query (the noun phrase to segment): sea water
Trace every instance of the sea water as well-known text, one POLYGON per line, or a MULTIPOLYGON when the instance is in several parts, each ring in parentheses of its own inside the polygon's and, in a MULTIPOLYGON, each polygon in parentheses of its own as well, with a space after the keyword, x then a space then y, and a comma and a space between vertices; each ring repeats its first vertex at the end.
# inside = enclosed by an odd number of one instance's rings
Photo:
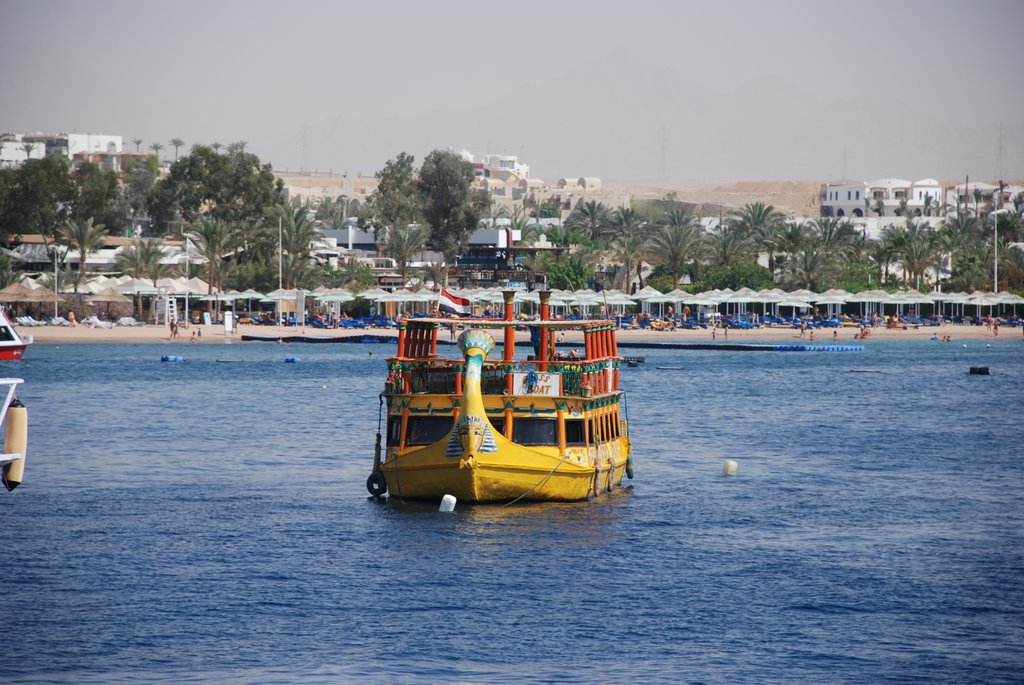
POLYGON ((674 351, 643 350, 647 363, 621 371, 636 458, 636 479, 608 496, 582 503, 458 507, 448 515, 432 504, 370 500, 363 486, 371 466, 388 345, 165 344, 38 344, 1 372, 27 379, 19 394, 30 412, 29 458, 23 485, 0 498, 0 680, 8 682, 388 682, 392 683, 603 682, 783 683, 1018 682, 1024 661, 1024 486, 1020 418, 1024 400, 1024 343, 1002 338, 986 342, 868 341, 862 353, 674 351), (736 477, 721 475, 725 458, 739 462, 736 477), (990 366, 991 376, 968 375, 970 366, 990 366), (164 354, 181 355, 183 362, 160 362, 164 354))

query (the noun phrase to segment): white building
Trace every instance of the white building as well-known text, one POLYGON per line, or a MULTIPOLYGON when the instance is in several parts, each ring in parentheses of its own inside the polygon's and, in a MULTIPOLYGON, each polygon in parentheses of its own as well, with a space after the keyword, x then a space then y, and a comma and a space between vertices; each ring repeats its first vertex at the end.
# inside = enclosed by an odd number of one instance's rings
POLYGON ((95 162, 105 169, 120 171, 119 158, 123 151, 123 136, 100 134, 61 133, 57 134, 32 133, 34 134, 5 134, 0 137, 0 166, 18 166, 29 158, 38 159, 52 155, 59 155, 70 160, 89 161, 95 162))
POLYGON ((937 180, 928 178, 915 181, 892 178, 884 178, 868 181, 853 181, 845 180, 823 185, 821 191, 821 214, 825 216, 856 218, 901 216, 904 205, 911 216, 922 216, 930 214, 941 206, 944 191, 937 180))
POLYGON ((40 159, 46 156, 46 147, 36 143, 24 140, 22 134, 2 134, 0 138, 0 168, 7 168, 19 166, 29 159, 40 159))

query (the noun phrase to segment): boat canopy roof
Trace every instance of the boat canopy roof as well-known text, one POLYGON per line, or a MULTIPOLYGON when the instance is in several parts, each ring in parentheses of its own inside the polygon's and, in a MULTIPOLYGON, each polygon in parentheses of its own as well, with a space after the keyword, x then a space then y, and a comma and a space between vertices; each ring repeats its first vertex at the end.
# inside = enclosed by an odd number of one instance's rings
POLYGON ((417 318, 404 321, 406 325, 422 324, 461 325, 477 328, 490 329, 499 329, 511 326, 526 326, 530 327, 568 330, 597 325, 616 326, 614 321, 603 319, 548 320, 524 320, 518 319, 512 320, 453 317, 451 318, 417 318))

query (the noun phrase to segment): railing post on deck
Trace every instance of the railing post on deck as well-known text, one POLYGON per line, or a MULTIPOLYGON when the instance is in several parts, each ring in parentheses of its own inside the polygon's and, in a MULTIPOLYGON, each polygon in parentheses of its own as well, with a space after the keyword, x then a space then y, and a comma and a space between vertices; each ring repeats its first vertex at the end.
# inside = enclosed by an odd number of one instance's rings
POLYGON ((512 363, 514 358, 515 344, 514 305, 514 299, 515 291, 511 290, 503 290, 504 308, 504 318, 507 323, 504 329, 503 354, 503 358, 506 374, 506 395, 513 395, 514 379, 512 369, 512 363))
MULTIPOLYGON (((537 370, 543 372, 547 371, 548 344, 549 334, 547 327, 541 327, 540 334, 539 357, 537 361, 537 370)), ((547 290, 538 291, 540 306, 540 320, 544 322, 548 321, 550 316, 549 305, 551 291, 547 290)))

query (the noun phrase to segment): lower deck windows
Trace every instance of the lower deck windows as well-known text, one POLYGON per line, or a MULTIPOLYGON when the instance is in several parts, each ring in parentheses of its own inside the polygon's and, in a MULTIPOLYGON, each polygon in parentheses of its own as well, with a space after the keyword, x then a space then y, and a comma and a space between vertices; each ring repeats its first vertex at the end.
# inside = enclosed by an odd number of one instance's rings
POLYGON ((451 431, 453 424, 452 417, 424 416, 409 416, 405 445, 410 446, 432 444, 442 439, 451 431))
POLYGON ((530 418, 516 418, 513 422, 513 431, 512 440, 520 445, 549 446, 557 446, 557 423, 555 419, 530 418))
POLYGON ((566 419, 564 423, 565 427, 565 441, 567 446, 577 446, 586 445, 586 440, 585 423, 583 419, 566 419))

